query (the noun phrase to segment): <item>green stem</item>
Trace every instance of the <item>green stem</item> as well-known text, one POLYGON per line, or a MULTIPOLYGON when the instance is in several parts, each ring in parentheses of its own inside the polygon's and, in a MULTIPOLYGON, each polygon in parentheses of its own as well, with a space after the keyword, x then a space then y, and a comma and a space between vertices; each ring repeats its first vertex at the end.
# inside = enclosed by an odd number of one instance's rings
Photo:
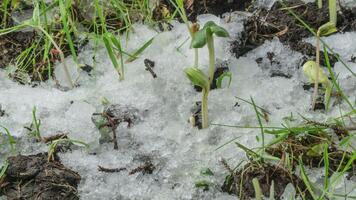
POLYGON ((337 15, 336 0, 329 0, 329 14, 330 22, 334 24, 336 27, 337 21, 337 15))
POLYGON ((318 8, 321 9, 322 7, 322 0, 318 0, 318 8))
POLYGON ((315 73, 314 90, 312 100, 312 109, 314 110, 318 94, 319 75, 320 65, 320 31, 317 32, 316 53, 316 67, 314 71, 315 73))
POLYGON ((214 42, 213 35, 208 33, 207 36, 207 44, 209 52, 209 78, 208 76, 209 84, 209 88, 208 88, 210 91, 210 86, 212 83, 215 70, 215 59, 214 42))
POLYGON ((201 107, 202 111, 202 127, 203 129, 208 127, 208 122, 209 124, 208 117, 208 98, 209 90, 208 90, 204 88, 203 87, 202 104, 202 109, 201 107))
POLYGON ((194 55, 195 53, 194 62, 194 67, 198 67, 198 63, 199 65, 198 60, 198 48, 194 48, 194 52, 195 50, 194 55))

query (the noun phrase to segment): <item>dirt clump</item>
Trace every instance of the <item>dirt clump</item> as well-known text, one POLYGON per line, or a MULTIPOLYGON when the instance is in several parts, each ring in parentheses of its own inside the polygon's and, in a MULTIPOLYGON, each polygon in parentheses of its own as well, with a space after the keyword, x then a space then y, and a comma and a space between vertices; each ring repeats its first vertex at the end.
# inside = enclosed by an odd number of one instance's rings
POLYGON ((38 153, 40 154, 26 156, 22 155, 12 156, 7 159, 9 164, 4 177, 0 182, 0 196, 5 195, 8 200, 23 199, 33 200, 38 199, 49 199, 74 200, 79 199, 77 188, 81 178, 79 174, 64 166, 57 157, 52 161, 48 163, 47 153, 38 153))

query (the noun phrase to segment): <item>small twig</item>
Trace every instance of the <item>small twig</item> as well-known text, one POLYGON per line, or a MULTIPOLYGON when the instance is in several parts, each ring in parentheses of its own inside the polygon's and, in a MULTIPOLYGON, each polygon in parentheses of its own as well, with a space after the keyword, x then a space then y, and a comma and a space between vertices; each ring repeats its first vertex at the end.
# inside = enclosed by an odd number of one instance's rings
POLYGON ((98 171, 102 172, 113 173, 120 172, 124 170, 126 170, 126 169, 125 167, 117 168, 106 168, 99 165, 98 167, 98 171))
POLYGON ((154 72, 152 68, 155 66, 155 62, 148 59, 145 59, 144 62, 146 68, 145 69, 145 70, 150 72, 153 77, 153 78, 157 78, 157 76, 155 72, 154 72))
POLYGON ((144 163, 144 164, 137 167, 133 169, 129 172, 129 175, 131 175, 139 172, 143 172, 143 174, 149 173, 147 174, 153 174, 151 173, 155 170, 155 166, 154 166, 151 161, 148 161, 144 163))
POLYGON ((108 123, 111 127, 112 128, 113 136, 114 149, 117 150, 118 150, 118 145, 117 141, 116 130, 117 126, 115 124, 114 120, 112 120, 112 119, 107 113, 103 112, 102 115, 102 117, 103 115, 106 119, 107 117, 108 123))

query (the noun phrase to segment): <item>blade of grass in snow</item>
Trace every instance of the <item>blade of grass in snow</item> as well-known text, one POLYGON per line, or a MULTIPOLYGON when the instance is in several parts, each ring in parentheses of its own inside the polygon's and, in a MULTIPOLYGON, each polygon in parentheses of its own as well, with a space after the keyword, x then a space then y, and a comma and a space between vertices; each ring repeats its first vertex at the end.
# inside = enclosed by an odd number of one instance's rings
POLYGON ((63 0, 59 0, 59 6, 61 17, 62 24, 63 26, 63 30, 65 33, 67 40, 67 42, 70 48, 71 53, 76 64, 78 65, 78 63, 76 51, 74 47, 74 44, 71 36, 71 32, 68 25, 70 21, 67 17, 71 15, 66 11, 70 9, 71 3, 73 1, 63 0))
POLYGON ((352 104, 344 93, 341 89, 339 84, 338 83, 334 74, 331 67, 329 57, 325 47, 324 45, 324 54, 326 62, 327 67, 332 80, 333 85, 335 86, 338 92, 343 98, 354 112, 355 112, 355 110, 352 104))
POLYGON ((137 59, 140 54, 144 52, 145 49, 151 45, 155 37, 153 37, 145 43, 144 44, 144 45, 140 47, 140 48, 136 50, 131 54, 133 56, 129 58, 124 62, 128 63, 133 61, 137 59))
POLYGON ((260 119, 260 114, 257 109, 256 105, 252 97, 250 97, 251 101, 257 117, 259 125, 260 125, 261 134, 262 144, 262 158, 263 156, 263 155, 265 151, 265 140, 264 129, 261 118, 260 119))
POLYGON ((307 175, 302 161, 300 157, 299 160, 299 164, 301 176, 303 181, 307 188, 307 189, 314 200, 318 199, 317 198, 316 194, 314 192, 310 181, 309 180, 308 176, 307 175))
POLYGON ((7 160, 6 160, 1 168, 0 175, 0 182, 1 180, 4 176, 9 166, 9 164, 7 160))
POLYGON ((9 130, 5 127, 1 125, 0 124, 1 129, 2 127, 5 132, 8 138, 7 137, 8 141, 9 144, 10 148, 10 149, 12 153, 15 153, 15 146, 14 146, 16 143, 15 139, 14 139, 9 130))

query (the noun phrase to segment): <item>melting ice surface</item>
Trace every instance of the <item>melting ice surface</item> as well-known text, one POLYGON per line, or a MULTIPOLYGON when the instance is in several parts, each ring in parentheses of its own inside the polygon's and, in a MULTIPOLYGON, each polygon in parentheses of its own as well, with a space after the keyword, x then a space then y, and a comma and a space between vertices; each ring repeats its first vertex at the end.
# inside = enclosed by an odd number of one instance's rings
MULTIPOLYGON (((34 88, 17 84, 7 79, 4 70, 0 71, 0 101, 7 114, 0 119, 0 124, 8 127, 13 135, 20 137, 26 134, 23 127, 31 122, 31 109, 37 105, 38 116, 42 121, 41 131, 44 136, 53 134, 59 131, 68 132, 71 138, 81 140, 90 144, 90 150, 78 149, 60 155, 63 163, 79 172, 82 178, 78 193, 82 199, 237 199, 219 190, 227 173, 218 161, 223 156, 233 166, 245 158, 245 154, 232 144, 218 150, 214 150, 229 140, 238 137, 239 142, 251 148, 259 146, 256 137, 259 133, 259 129, 241 129, 218 126, 211 126, 203 131, 192 127, 187 122, 192 104, 200 99, 201 94, 196 92, 182 71, 193 64, 193 52, 189 47, 189 42, 183 43, 189 36, 185 25, 175 23, 172 31, 158 33, 143 25, 136 25, 132 34, 125 45, 126 52, 132 52, 155 35, 153 43, 136 61, 125 64, 126 79, 120 82, 105 50, 101 46, 96 53, 92 45, 88 45, 79 55, 80 63, 96 66, 92 76, 73 70, 72 76, 79 76, 78 81, 80 87, 65 92, 55 88, 53 83, 49 82, 34 88), (98 145, 99 132, 91 121, 92 112, 102 112, 101 100, 104 97, 114 104, 131 105, 145 112, 141 122, 129 129, 124 126, 118 127, 118 138, 119 150, 115 151, 112 144, 98 145), (150 175, 135 174, 130 176, 126 171, 110 174, 98 172, 97 165, 113 168, 125 167, 132 169, 142 164, 142 157, 151 157, 157 169, 150 175), (203 179, 208 179, 216 185, 205 191, 195 188, 194 182, 203 179), (153 69, 159 78, 153 79, 150 73, 146 71, 143 61, 146 57, 156 63, 153 69), (200 176, 200 171, 208 166, 216 175, 209 178, 200 176), (96 54, 94 63, 92 56, 96 54)), ((227 61, 233 74, 232 85, 228 88, 212 91, 209 96, 209 115, 211 123, 245 126, 257 126, 257 120, 253 109, 250 105, 236 99, 235 95, 248 100, 251 96, 257 104, 270 112, 270 122, 265 126, 280 126, 283 117, 300 114, 322 122, 333 116, 338 116, 340 112, 348 112, 346 103, 332 108, 328 114, 309 111, 311 93, 303 90, 302 84, 307 81, 299 70, 301 54, 292 51, 275 39, 250 52, 244 57, 237 59, 230 53, 229 41, 217 38, 215 42, 217 59, 227 61), (260 57, 266 58, 266 52, 274 52, 283 67, 283 72, 292 75, 290 79, 281 77, 270 78, 271 66, 266 65, 258 66, 255 60, 260 57)), ((234 39, 242 30, 241 16, 233 17, 234 21, 227 23, 222 19, 210 15, 199 16, 201 24, 211 19, 226 28, 234 39)), ((356 101, 356 79, 343 72, 339 82, 352 103, 356 101)), ((27 143, 20 149, 21 153, 29 154, 48 149, 43 145, 27 143)), ((207 49, 200 50, 200 67, 205 70, 208 64, 207 49)), ((65 79, 61 75, 61 67, 59 64, 55 72, 60 84, 65 85, 65 79)), ((348 40, 348 47, 356 46, 356 40, 348 40)), ((334 40, 342 41, 346 39, 341 35, 334 40)), ((67 62, 75 69, 72 61, 68 57, 67 62)))

